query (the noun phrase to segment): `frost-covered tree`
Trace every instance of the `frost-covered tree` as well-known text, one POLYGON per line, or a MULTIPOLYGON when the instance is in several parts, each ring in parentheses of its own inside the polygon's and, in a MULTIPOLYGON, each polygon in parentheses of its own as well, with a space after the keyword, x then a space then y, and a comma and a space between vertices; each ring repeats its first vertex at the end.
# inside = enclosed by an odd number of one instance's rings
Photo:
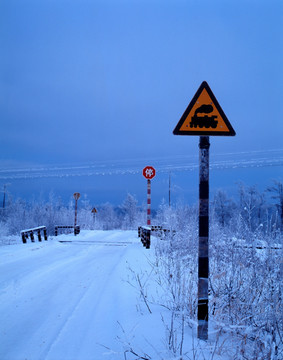
POLYGON ((78 224, 81 228, 82 229, 94 229, 95 225, 95 217, 94 213, 92 213, 93 206, 91 206, 90 202, 86 194, 84 194, 81 199, 81 200, 78 204, 78 224))
POLYGON ((225 191, 219 189, 214 196, 212 207, 214 211, 214 214, 216 218, 222 227, 229 224, 235 210, 235 206, 236 206, 232 199, 229 199, 225 191))
POLYGON ((272 193, 272 199, 275 199, 276 201, 276 205, 279 215, 279 226, 281 233, 283 230, 283 183, 279 181, 274 181, 274 185, 267 188, 267 191, 272 193))
POLYGON ((264 221, 264 217, 266 208, 266 203, 264 195, 259 192, 256 186, 247 187, 243 184, 239 184, 239 206, 240 214, 243 220, 246 227, 246 231, 253 232, 260 227, 261 227, 264 221))
POLYGON ((138 202, 136 198, 132 195, 128 193, 127 196, 124 201, 120 207, 121 211, 121 214, 123 218, 123 228, 128 229, 133 229, 137 228, 138 224, 137 225, 138 213, 138 209, 137 204, 138 202))
POLYGON ((13 235, 17 234, 22 230, 31 227, 33 223, 33 221, 30 215, 30 209, 28 205, 25 201, 21 199, 16 199, 18 200, 13 201, 6 210, 6 214, 7 218, 6 219, 6 223, 9 229, 9 233, 13 235))
POLYGON ((97 220, 97 228, 99 228, 105 230, 109 230, 116 229, 121 227, 121 224, 119 219, 117 213, 114 208, 110 203, 106 203, 98 207, 97 220))

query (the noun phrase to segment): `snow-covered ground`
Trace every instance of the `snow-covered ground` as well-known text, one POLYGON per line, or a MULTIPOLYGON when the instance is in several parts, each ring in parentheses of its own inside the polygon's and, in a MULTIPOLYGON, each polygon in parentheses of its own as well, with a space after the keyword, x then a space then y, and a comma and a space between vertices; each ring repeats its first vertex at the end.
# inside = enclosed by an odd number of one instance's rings
POLYGON ((150 314, 133 279, 133 275, 143 271, 150 271, 148 260, 153 255, 153 251, 143 248, 136 231, 82 231, 79 236, 69 235, 61 235, 57 237, 50 237, 47 241, 22 244, 20 238, 3 242, 13 244, 0 246, 0 360, 77 360, 124 359, 124 353, 128 359, 138 358, 132 352, 142 355, 146 353, 154 353, 157 359, 167 359, 163 322, 169 312, 162 308, 150 314))
MULTIPOLYGON (((72 234, 51 237, 46 241, 22 244, 20 237, 4 240, 0 249, 0 360, 132 360, 136 359, 173 360, 189 359, 200 360, 230 360, 229 351, 237 349, 237 339, 229 338, 224 334, 219 338, 210 323, 209 342, 196 339, 196 324, 187 318, 183 323, 176 318, 177 308, 173 317, 162 301, 162 297, 169 289, 157 287, 154 263, 155 259, 154 248, 160 239, 152 237, 152 246, 150 250, 144 249, 135 231, 96 231, 82 231, 77 237, 72 234), (156 301, 151 301, 153 293, 156 301)), ((182 321, 182 312, 178 318, 182 321)))
POLYGON ((123 344, 116 339, 130 328, 138 325, 136 291, 127 281, 128 267, 147 266, 146 253, 137 237, 137 232, 127 231, 83 231, 79 236, 62 235, 41 243, 37 242, 33 243, 2 246, 0 252, 0 343, 0 360, 77 359, 123 359, 123 344), (58 242, 71 240, 75 242, 58 242))

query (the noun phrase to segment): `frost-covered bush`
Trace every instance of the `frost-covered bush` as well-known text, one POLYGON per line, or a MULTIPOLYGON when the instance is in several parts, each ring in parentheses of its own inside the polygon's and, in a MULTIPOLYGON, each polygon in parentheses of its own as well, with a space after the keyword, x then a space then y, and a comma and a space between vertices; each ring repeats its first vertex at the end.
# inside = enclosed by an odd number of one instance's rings
POLYGON ((235 237, 229 229, 225 229, 214 226, 211 231, 210 252, 210 309, 211 317, 216 324, 237 338, 238 344, 233 359, 279 359, 282 355, 282 333, 283 329, 282 314, 282 272, 281 263, 282 249, 277 243, 271 244, 269 239, 255 237, 247 239, 243 236, 239 238, 235 237))
MULTIPOLYGON (((228 206, 229 220, 226 224, 222 216, 217 216, 217 210, 211 205, 209 248, 210 275, 209 280, 209 317, 210 327, 217 335, 210 335, 210 339, 215 337, 215 342, 210 341, 207 346, 213 347, 215 355, 222 356, 226 359, 241 360, 247 359, 252 360, 278 360, 282 358, 283 352, 282 336, 283 332, 282 309, 282 235, 278 226, 267 226, 267 222, 272 222, 272 213, 268 207, 261 204, 257 210, 263 210, 252 212, 256 217, 243 216, 240 205, 234 205, 225 198, 223 204, 228 206)), ((163 324, 168 335, 167 344, 172 355, 176 356, 176 351, 182 347, 185 326, 190 326, 197 323, 197 289, 198 277, 197 273, 198 255, 198 218, 196 210, 185 207, 169 207, 163 203, 158 211, 155 223, 176 231, 156 241, 155 252, 155 259, 152 263, 152 275, 155 286, 142 291, 147 294, 146 301, 157 304, 171 311, 171 321, 163 324), (179 345, 175 341, 179 337, 179 345)), ((227 212, 224 205, 221 210, 223 215, 227 212)))

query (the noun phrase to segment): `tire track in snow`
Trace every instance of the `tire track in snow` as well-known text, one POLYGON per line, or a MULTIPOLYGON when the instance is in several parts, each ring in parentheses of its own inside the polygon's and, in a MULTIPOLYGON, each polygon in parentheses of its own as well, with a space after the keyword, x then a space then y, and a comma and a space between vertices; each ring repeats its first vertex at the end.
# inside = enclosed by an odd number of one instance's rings
MULTIPOLYGON (((95 313, 100 303, 104 301, 104 295, 107 290, 109 284, 111 284, 112 276, 115 270, 120 263, 122 258, 126 255, 127 249, 123 248, 114 256, 115 252, 108 253, 107 257, 111 256, 111 259, 115 258, 115 262, 107 271, 107 276, 103 273, 103 283, 96 283, 96 279, 93 279, 92 281, 69 311, 60 327, 56 331, 53 335, 48 347, 43 354, 42 359, 47 360, 52 360, 55 358, 59 358, 54 355, 60 353, 60 349, 65 349, 64 354, 65 358, 70 358, 67 354, 72 355, 71 359, 81 358, 75 356, 74 353, 80 349, 83 341, 86 337, 93 325, 91 320, 95 317, 95 313), (67 347, 60 344, 65 342, 69 343, 68 337, 76 331, 77 325, 81 324, 83 320, 88 320, 84 322, 80 332, 76 334, 76 341, 67 347), (87 319, 84 314, 86 310, 84 305, 89 303, 91 302, 91 308, 88 313, 87 319)), ((103 250, 103 245, 100 250, 103 250)))
MULTIPOLYGON (((77 271, 82 271, 84 267, 83 261, 87 253, 87 249, 66 251, 66 249, 57 256, 59 250, 55 243, 52 249, 42 249, 45 250, 54 250, 45 252, 46 257, 44 262, 44 254, 32 253, 28 253, 25 262, 21 261, 21 268, 17 267, 17 262, 14 262, 15 270, 14 276, 17 286, 11 289, 6 289, 1 296, 1 340, 0 359, 23 359, 22 353, 25 352, 20 349, 25 349, 27 359, 33 359, 37 360, 42 358, 40 355, 47 342, 45 334, 49 321, 53 321, 55 327, 61 319, 52 313, 52 306, 57 304, 57 312, 58 308, 64 313, 65 309, 61 306, 65 305, 60 294, 60 288, 63 278, 68 281, 72 281, 71 276, 67 277, 69 272, 73 274, 77 271), (28 347, 30 342, 36 345, 37 349, 28 347), (14 339, 12 347, 10 343, 10 337, 14 339), (56 260, 52 262, 52 255, 55 255, 56 260), (58 306, 57 300, 61 301, 58 306), (23 270, 23 275, 19 273, 23 270)), ((74 283, 76 290, 75 296, 80 296, 83 290, 79 285, 79 281, 86 281, 87 279, 76 279, 74 283)), ((63 291, 68 297, 68 286, 63 284, 63 291)), ((6 267, 1 268, 3 276, 6 272, 6 267)), ((86 265, 91 261, 90 257, 86 265)))
MULTIPOLYGON (((32 360, 45 359, 58 340, 58 336, 64 340, 63 334, 68 332, 68 328, 73 326, 74 320, 82 310, 82 304, 91 304, 87 307, 103 302, 103 292, 111 280, 111 276, 127 251, 127 247, 110 248, 102 245, 69 246, 69 245, 50 242, 35 252, 26 247, 9 248, 5 258, 10 254, 11 261, 5 261, 1 264, 2 284, 11 284, 10 288, 6 289, 0 296, 1 306, 1 322, 0 327, 1 339, 0 360, 21 360, 25 358, 32 360), (17 284, 15 290, 11 282, 16 279, 17 284), (13 271, 12 276, 6 270, 13 271)), ((93 238, 101 240, 113 240, 116 234, 116 240, 120 241, 134 238, 132 233, 125 237, 125 232, 98 232, 93 236, 81 236, 87 239, 93 238)), ((80 326, 93 326, 88 324, 89 318, 84 317, 80 326)), ((55 360, 51 355, 50 359, 55 360)), ((36 246, 32 244, 28 247, 36 246)), ((57 357, 58 360, 63 358, 57 357)))

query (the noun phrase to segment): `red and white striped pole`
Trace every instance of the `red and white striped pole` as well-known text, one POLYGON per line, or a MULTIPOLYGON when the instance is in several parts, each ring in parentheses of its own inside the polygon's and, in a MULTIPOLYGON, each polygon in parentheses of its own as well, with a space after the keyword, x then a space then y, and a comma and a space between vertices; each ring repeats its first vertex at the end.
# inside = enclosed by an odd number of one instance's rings
POLYGON ((151 181, 149 178, 147 181, 147 225, 150 226, 151 224, 151 181))
POLYGON ((150 226, 151 224, 151 179, 155 176, 156 172, 154 168, 152 166, 148 166, 143 169, 143 175, 147 180, 147 225, 150 226))

